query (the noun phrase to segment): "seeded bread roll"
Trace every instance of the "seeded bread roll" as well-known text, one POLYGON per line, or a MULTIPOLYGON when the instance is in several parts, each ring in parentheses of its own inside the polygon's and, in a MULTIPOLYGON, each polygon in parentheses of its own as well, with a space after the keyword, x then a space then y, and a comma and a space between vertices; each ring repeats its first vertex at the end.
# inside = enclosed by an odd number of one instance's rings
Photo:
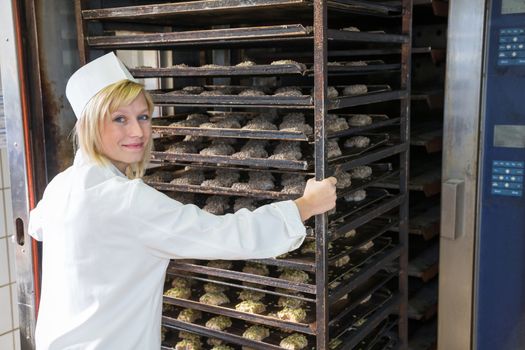
POLYGON ((169 125, 169 126, 176 127, 197 127, 203 123, 205 123, 198 120, 180 120, 182 121, 177 121, 170 124, 169 125))
POLYGON ((206 293, 220 293, 224 292, 229 288, 226 286, 214 283, 205 283, 203 287, 206 293))
POLYGON ((248 210, 253 211, 258 208, 255 205, 255 201, 250 198, 243 197, 235 199, 234 208, 234 212, 244 208, 248 210))
POLYGON ((261 341, 266 338, 270 335, 270 332, 268 328, 258 325, 253 325, 245 330, 242 336, 245 338, 257 341, 261 341))
POLYGON ((364 245, 359 248, 360 251, 365 252, 369 250, 373 247, 374 247, 374 242, 372 241, 367 242, 365 245, 364 245))
POLYGON ((191 285, 190 281, 184 278, 180 277, 174 277, 171 282, 171 286, 175 288, 190 288, 191 286, 191 285))
POLYGON ((355 168, 354 167, 351 171, 351 174, 352 178, 361 179, 369 178, 372 174, 372 168, 368 166, 359 166, 355 168))
POLYGON ((195 341, 200 342, 201 339, 199 335, 185 331, 180 331, 179 334, 179 338, 184 339, 192 340, 195 341))
POLYGON ((344 31, 359 32, 360 32, 360 29, 354 26, 348 26, 350 27, 345 27, 341 29, 344 31))
POLYGON ((342 152, 339 146, 338 141, 337 139, 329 139, 327 143, 327 158, 332 158, 337 157, 342 155, 342 152))
POLYGON ((214 292, 210 293, 206 293, 199 298, 199 302, 206 304, 211 305, 217 306, 229 303, 230 301, 229 299, 224 293, 220 292, 214 292))
POLYGON ((181 154, 186 153, 193 154, 197 153, 199 148, 201 147, 200 143, 190 142, 184 141, 182 142, 174 143, 167 148, 166 152, 170 153, 181 154))
POLYGON ((260 116, 250 120, 242 129, 249 130, 277 130, 277 126, 269 121, 265 118, 260 116))
POLYGON ((271 65, 287 65, 292 64, 300 66, 301 70, 306 70, 306 65, 303 64, 292 60, 277 60, 272 62, 271 61, 271 65))
POLYGON ((346 130, 349 128, 348 124, 345 118, 339 116, 335 114, 328 114, 327 116, 326 123, 327 131, 330 132, 335 132, 339 131, 346 130))
POLYGON ((205 180, 201 184, 202 186, 221 187, 231 187, 233 183, 239 180, 240 176, 239 172, 234 170, 224 169, 219 169, 216 171, 216 175, 214 179, 205 180))
POLYGON ((279 126, 279 130, 286 131, 297 131, 302 132, 307 135, 313 134, 313 130, 311 126, 305 123, 305 118, 303 113, 289 113, 284 115, 281 123, 279 126))
POLYGON ((202 183, 205 179, 204 174, 201 170, 194 170, 194 169, 186 172, 180 176, 175 178, 170 182, 171 184, 182 185, 198 185, 202 183))
POLYGON ((239 303, 235 306, 236 310, 238 311, 245 312, 253 314, 260 314, 266 311, 266 306, 261 302, 259 301, 247 300, 239 303))
POLYGON ((206 148, 202 149, 199 153, 199 154, 207 156, 224 155, 229 155, 234 154, 235 150, 231 145, 221 142, 217 141, 213 143, 213 144, 206 148))
POLYGON ((286 86, 288 87, 281 87, 275 90, 274 95, 275 96, 284 96, 295 97, 299 97, 303 96, 301 89, 298 87, 290 86, 286 86))
POLYGON ((243 301, 260 301, 265 297, 265 293, 251 290, 243 290, 239 295, 239 299, 243 301))
POLYGON ((196 95, 202 93, 204 90, 204 88, 200 86, 187 86, 182 89, 182 91, 188 92, 190 94, 194 94, 196 95))
POLYGON ((345 201, 350 202, 358 202, 364 200, 366 197, 366 191, 364 190, 360 190, 356 191, 351 194, 347 195, 344 197, 345 201))
POLYGON ((248 60, 237 64, 236 67, 246 67, 255 66, 256 64, 255 62, 248 60))
POLYGON ((147 175, 143 176, 143 180, 147 182, 169 182, 172 178, 173 180, 173 172, 169 171, 164 171, 160 170, 162 171, 157 171, 149 175, 147 175))
POLYGON ((260 190, 271 190, 275 188, 275 180, 274 176, 270 173, 264 172, 249 172, 249 179, 248 183, 251 189, 260 190))
POLYGON ((265 92, 260 89, 254 88, 249 88, 244 90, 243 90, 237 95, 242 96, 264 96, 266 95, 265 92))
POLYGON ((277 312, 277 318, 288 321, 299 323, 303 322, 306 318, 306 314, 307 315, 305 310, 301 308, 290 308, 286 307, 281 310, 277 312))
POLYGON ((283 348, 289 350, 301 350, 307 347, 308 343, 308 341, 306 337, 302 334, 296 333, 293 334, 281 340, 280 345, 283 348))
MULTIPOLYGON (((300 308, 305 305, 305 301, 296 298, 290 297, 280 297, 277 304, 278 306, 286 308, 290 308, 295 309, 300 308)), ((297 296, 304 296, 301 294, 297 294, 297 296)))
POLYGON ((337 178, 336 188, 342 189, 343 188, 350 187, 352 183, 351 180, 352 178, 349 172, 343 171, 339 168, 337 168, 333 176, 337 178))
POLYGON ((161 342, 164 342, 166 335, 167 331, 168 332, 166 328, 165 327, 161 327, 161 342))
POLYGON ((343 256, 333 262, 331 265, 337 267, 341 267, 349 263, 350 262, 350 258, 347 254, 346 256, 343 256))
POLYGON ((373 120, 371 116, 364 114, 358 114, 348 118, 348 124, 351 126, 355 126, 357 127, 362 126, 366 126, 372 124, 373 120))
POLYGON ((217 196, 212 196, 207 198, 206 203, 206 204, 203 208, 203 210, 207 211, 210 213, 217 215, 222 215, 229 206, 229 200, 227 197, 217 196))
POLYGON ((366 94, 368 91, 367 85, 361 84, 353 84, 355 85, 346 86, 343 91, 343 95, 357 95, 366 94))
POLYGON ((259 275, 262 276, 268 276, 269 274, 269 270, 267 266, 263 264, 250 262, 247 262, 242 271, 246 273, 259 275))
POLYGON ((167 290, 164 294, 165 296, 182 299, 189 299, 191 296, 191 288, 187 287, 183 287, 179 286, 180 287, 174 287, 167 290))
POLYGON ((274 154, 269 157, 269 159, 292 160, 299 160, 302 158, 302 154, 299 142, 287 141, 283 141, 278 144, 274 150, 274 154))
POLYGON ((199 342, 193 340, 183 339, 182 341, 178 342, 175 346, 175 350, 201 350, 202 348, 202 344, 199 342))
POLYGON ((208 338, 206 342, 207 342, 207 344, 214 347, 219 346, 220 346, 224 343, 223 342, 221 339, 213 338, 208 338))
POLYGON ((305 272, 301 270, 289 269, 284 269, 279 278, 292 282, 299 283, 307 283, 310 279, 308 274, 305 272))
POLYGON ((239 152, 232 154, 232 157, 241 159, 254 158, 267 158, 268 154, 265 148, 267 144, 267 141, 261 140, 249 140, 241 149, 239 152))
POLYGON ((354 148, 352 147, 359 148, 365 148, 369 146, 370 144, 370 138, 363 136, 355 136, 345 140, 344 145, 345 148, 354 148))
POLYGON ((218 345, 214 346, 211 350, 234 350, 234 348, 226 345, 218 345))
POLYGON ((206 327, 214 330, 223 331, 223 330, 232 326, 232 322, 230 318, 225 316, 220 315, 209 319, 206 323, 205 325, 206 327))
POLYGON ((179 314, 177 318, 178 320, 189 323, 192 323, 202 318, 202 314, 201 311, 193 309, 183 309, 179 314))

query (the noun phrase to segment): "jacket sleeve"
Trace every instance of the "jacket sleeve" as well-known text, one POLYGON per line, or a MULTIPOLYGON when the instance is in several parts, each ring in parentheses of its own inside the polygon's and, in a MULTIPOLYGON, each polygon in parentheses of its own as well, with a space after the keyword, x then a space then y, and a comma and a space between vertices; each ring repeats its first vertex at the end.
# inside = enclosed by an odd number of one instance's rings
POLYGON ((301 220, 297 205, 292 201, 285 201, 269 204, 252 211, 242 209, 233 214, 215 215, 208 213, 194 205, 183 205, 138 180, 130 197, 131 219, 141 242, 156 256, 166 258, 225 259, 231 260, 274 257, 298 248, 305 238, 305 228, 301 220))
POLYGON ((43 210, 43 206, 39 204, 35 208, 31 210, 30 215, 28 227, 28 234, 38 241, 43 241, 43 215, 44 217, 43 210))

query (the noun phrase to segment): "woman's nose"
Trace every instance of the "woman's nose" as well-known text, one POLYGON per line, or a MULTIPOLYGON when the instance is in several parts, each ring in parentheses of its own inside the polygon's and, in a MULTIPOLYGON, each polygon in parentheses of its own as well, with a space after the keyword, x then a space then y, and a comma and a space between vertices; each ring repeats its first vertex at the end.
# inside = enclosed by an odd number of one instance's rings
POLYGON ((138 120, 134 119, 133 118, 129 125, 128 132, 129 132, 129 136, 134 137, 143 137, 144 135, 144 133, 140 124, 138 120))

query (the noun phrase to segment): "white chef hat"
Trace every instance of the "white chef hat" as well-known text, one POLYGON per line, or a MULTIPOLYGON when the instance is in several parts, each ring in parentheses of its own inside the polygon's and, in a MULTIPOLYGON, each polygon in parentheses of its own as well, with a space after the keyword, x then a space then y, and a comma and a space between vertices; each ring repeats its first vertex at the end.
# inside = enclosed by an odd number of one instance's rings
POLYGON ((80 118, 85 107, 91 99, 93 97, 104 88, 114 83, 124 80, 136 81, 124 65, 113 52, 111 52, 88 63, 80 68, 70 77, 66 86, 66 95, 78 120, 80 118))

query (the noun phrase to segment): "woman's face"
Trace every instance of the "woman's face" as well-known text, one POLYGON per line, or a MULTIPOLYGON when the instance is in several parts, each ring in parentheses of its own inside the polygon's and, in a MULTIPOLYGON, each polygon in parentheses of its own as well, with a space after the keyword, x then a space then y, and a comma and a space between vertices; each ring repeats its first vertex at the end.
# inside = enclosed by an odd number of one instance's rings
POLYGON ((151 119, 146 101, 142 93, 130 104, 120 107, 102 122, 101 129, 102 152, 120 171, 124 173, 127 166, 134 163, 140 162, 143 158, 145 147, 151 136, 151 119))

